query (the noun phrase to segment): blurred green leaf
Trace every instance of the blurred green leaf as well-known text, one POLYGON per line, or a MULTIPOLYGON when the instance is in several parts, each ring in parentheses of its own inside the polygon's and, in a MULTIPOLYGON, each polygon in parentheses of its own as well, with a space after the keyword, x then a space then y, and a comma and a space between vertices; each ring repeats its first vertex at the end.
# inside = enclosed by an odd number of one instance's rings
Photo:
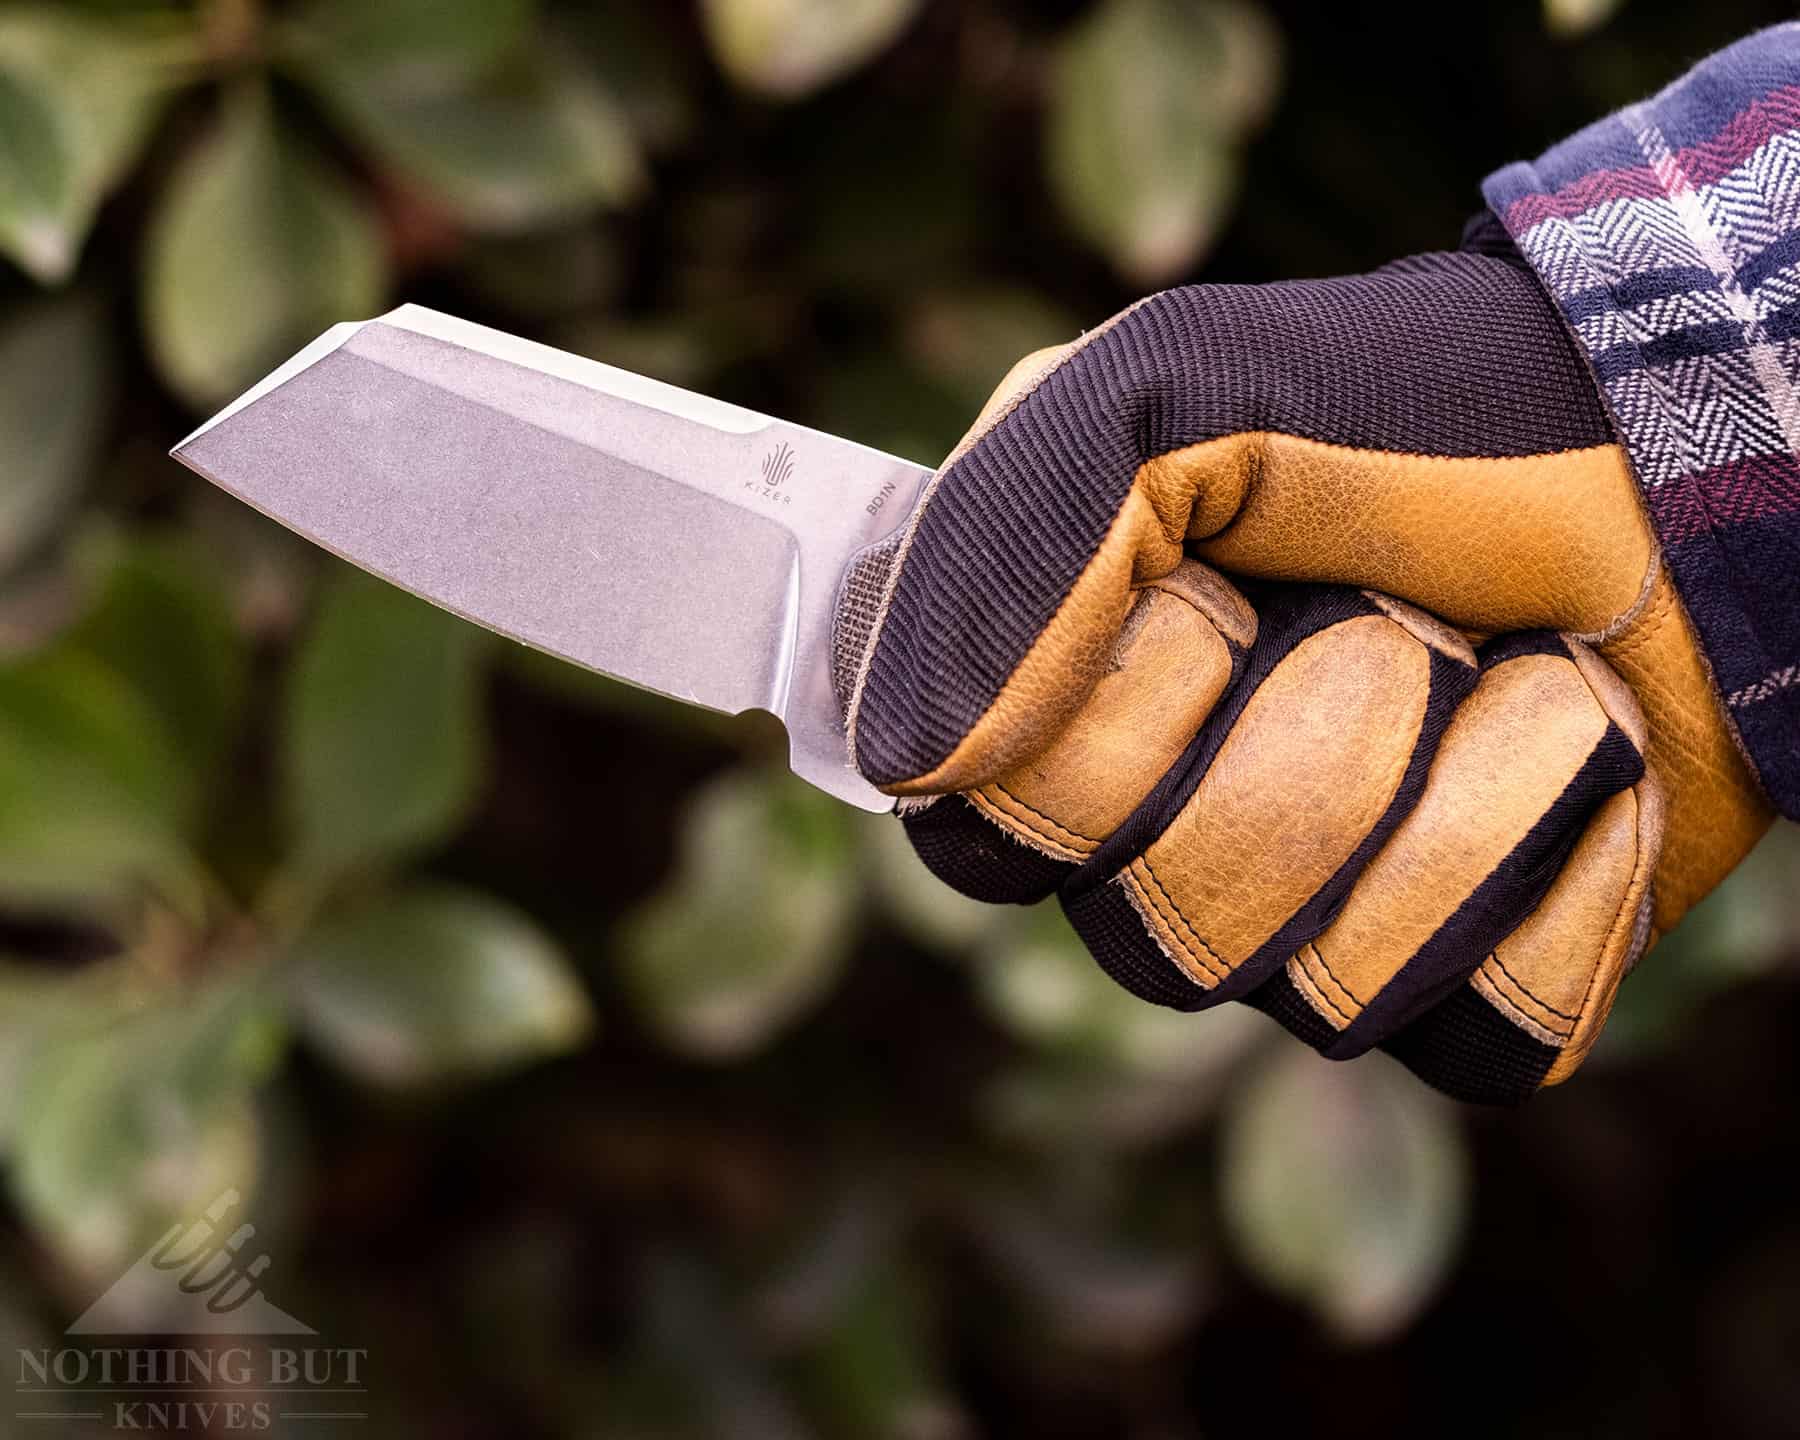
POLYGON ((925 948, 954 954, 966 952, 987 939, 1013 931, 1021 922, 1020 911, 981 903, 957 892, 933 875, 916 853, 901 824, 889 815, 860 825, 866 856, 863 867, 889 920, 925 948))
POLYGON ((57 229, 54 217, 70 184, 55 113, 49 99, 8 71, 0 70, 0 193, 0 245, 21 266, 45 283, 64 276, 73 265, 72 246, 57 229))
POLYGON ((480 304, 497 306, 511 314, 549 322, 604 305, 617 280, 618 265, 603 234, 591 224, 576 224, 525 233, 483 236, 468 242, 459 257, 458 277, 470 296, 480 304))
POLYGON ((610 0, 609 4, 584 6, 558 18, 563 32, 580 47, 581 54, 625 110, 633 130, 645 146, 656 151, 677 146, 688 137, 698 118, 690 91, 692 79, 689 48, 670 32, 670 10, 656 0, 610 0))
POLYGON ((99 1025, 104 1018, 121 1013, 129 990, 128 966, 116 961, 91 963, 72 970, 0 960, 0 1152, 11 1146, 16 1127, 22 1079, 33 1052, 73 1024, 99 1025))
POLYGON ((485 745, 476 662, 486 639, 484 632, 359 571, 336 570, 288 678, 284 761, 288 812, 294 824, 301 873, 325 878, 364 864, 388 860, 440 843, 461 823, 479 788, 485 745))
POLYGON ((79 1017, 35 1049, 22 1070, 10 1185, 23 1214, 79 1271, 103 1273, 121 1265, 173 1220, 232 1185, 249 1192, 255 1179, 257 1140, 251 1092, 276 1066, 284 1044, 281 1023, 253 975, 233 976, 196 988, 173 987, 133 993, 131 1005, 106 1015, 79 1017))
POLYGON ((144 322, 153 357, 166 383, 193 407, 204 410, 232 397, 335 322, 365 318, 379 307, 386 286, 383 241, 371 214, 338 175, 277 126, 266 94, 254 87, 238 91, 224 108, 216 132, 189 154, 162 198, 149 238, 143 296, 144 322))
POLYGON ((24 904, 57 906, 113 903, 147 882, 184 905, 193 903, 198 882, 182 834, 192 818, 197 787, 160 715, 115 672, 70 646, 0 665, 0 894, 24 904))
POLYGON ((462 83, 518 51, 531 32, 538 6, 535 0, 461 0, 450 5, 441 0, 311 0, 285 21, 278 33, 278 47, 301 57, 316 55, 322 63, 342 63, 379 71, 395 82, 428 88, 462 83))
POLYGON ((828 1417, 831 1433, 875 1437, 958 1437, 968 1430, 939 1376, 935 1306, 918 1270, 907 1263, 894 1185, 857 1184, 796 1223, 795 1239, 743 1307, 764 1349, 791 1361, 807 1410, 828 1417))
POLYGON ((1207 1299, 1206 1276, 1199 1256, 1189 1247, 1178 1253, 1151 1248, 1124 1235, 1108 1233, 1108 1226, 1089 1215, 1075 1219, 1047 1211, 1039 1194, 1025 1196, 994 1192, 980 1197, 972 1207, 972 1224, 986 1251, 1027 1301, 1033 1319, 1043 1324, 1060 1343, 1092 1352, 1115 1355, 1142 1355, 1166 1346, 1192 1321, 1207 1299))
POLYGON ((67 643, 101 661, 126 681, 157 711, 167 734, 184 756, 191 773, 205 780, 214 775, 236 730, 246 694, 249 657, 220 587, 213 581, 207 560, 179 536, 139 533, 128 538, 111 534, 90 536, 85 559, 97 575, 98 593, 93 604, 68 635, 67 643))
POLYGON ((0 249, 42 284, 58 283, 72 272, 100 201, 133 163, 158 114, 174 74, 158 62, 153 46, 168 38, 168 30, 84 15, 68 6, 32 5, 0 8, 0 249))
POLYGON ((797 1219, 793 1234, 747 1299, 745 1308, 756 1330, 773 1352, 789 1352, 815 1344, 830 1330, 873 1269, 890 1255, 896 1243, 897 1212, 887 1188, 863 1183, 846 1189, 797 1219))
POLYGON ((710 45, 721 67, 738 85, 772 97, 792 100, 839 79, 891 44, 917 11, 921 0, 705 0, 703 11, 710 45))
POLYGON ((588 999, 559 946, 528 917, 488 896, 433 885, 416 887, 351 914, 332 918, 304 937, 296 947, 294 984, 298 1015, 308 1038, 341 1068, 368 1083, 393 1087, 411 1087, 504 1069, 577 1048, 591 1033, 593 1018, 588 999))
POLYGON ((1268 1037, 1269 1024, 1246 1006, 1225 1006, 1195 1017, 1194 1045, 1180 1063, 1166 1070, 1139 1070, 1052 1048, 1020 1057, 984 1086, 979 1097, 981 1115, 991 1134, 1044 1151, 1121 1153, 1141 1150, 1198 1127, 1212 1114, 1251 1050, 1268 1037))
POLYGON ((187 911, 199 903, 204 882, 187 843, 237 722, 246 684, 247 656, 221 599, 189 552, 169 539, 123 540, 96 532, 78 548, 96 594, 85 613, 47 650, 0 666, 0 893, 23 903, 58 907, 108 904, 147 884, 187 911))
MULTIPOLYGON (((823 284, 857 297, 878 297, 910 303, 915 295, 943 284, 945 277, 967 273, 984 243, 993 196, 976 166, 949 158, 967 156, 981 144, 983 133, 978 119, 954 107, 884 98, 882 105, 851 107, 840 121, 809 135, 803 152, 804 210, 799 227, 809 285, 823 284)), ((879 352, 892 361, 892 343, 884 341, 879 352)))
POLYGON ((1370 1055, 1351 1063, 1329 1062, 1296 1043, 1286 1045, 1247 1078, 1227 1113, 1221 1152, 1224 1217, 1241 1257, 1272 1287, 1312 1307, 1337 1334, 1354 1341, 1378 1340, 1405 1326, 1435 1291, 1455 1254, 1464 1219, 1467 1165, 1460 1131, 1448 1104, 1384 1056, 1370 1055))
POLYGON ((1046 151, 1051 187, 1075 227, 1136 284, 1157 284, 1179 277, 1203 256, 1234 202, 1239 182, 1239 147, 1245 132, 1259 122, 1275 95, 1279 66, 1274 32, 1259 9, 1228 0, 1106 0, 1067 37, 1055 62, 1046 151))
MULTIPOLYGON (((10 571, 43 541, 69 508, 94 461, 104 435, 113 356, 104 314, 86 297, 45 301, 14 313, 0 329, 0 452, 7 456, 6 484, 0 488, 0 576, 10 571)), ((7 128, 0 114, 0 136, 7 128)))
POLYGON ((820 1345, 804 1358, 803 1381, 839 1434, 909 1440, 915 1437, 954 1437, 970 1434, 969 1423, 938 1376, 930 1333, 931 1314, 917 1272, 908 1268, 898 1254, 884 1254, 858 1277, 820 1345))
POLYGON ((1241 1006, 1219 1007, 1201 1014, 1184 1013, 1140 1000, 1108 977, 1073 933, 1059 908, 1042 904, 1022 914, 1018 923, 978 949, 974 958, 977 983, 988 1009, 1013 1031, 1036 1044, 1140 1074, 1184 1074, 1196 1085, 1209 1071, 1216 1078, 1266 1032, 1266 1022, 1241 1006))
POLYGON ((936 466, 965 431, 974 414, 953 392, 884 347, 844 356, 825 375, 815 405, 814 422, 831 431, 925 465, 936 466))
POLYGON ((652 1254, 644 1268, 638 1361, 627 1373, 626 1384, 608 1390, 605 1407, 607 1440, 633 1440, 643 1436, 682 1440, 806 1440, 813 1432, 796 1417, 785 1392, 747 1341, 725 1297, 721 1279, 702 1259, 684 1252, 652 1254))
POLYGON ((456 67, 419 67, 404 57, 345 48, 309 48, 296 57, 296 71, 346 127, 394 169, 423 187, 470 227, 500 231, 516 231, 581 216, 599 206, 623 204, 638 195, 647 177, 624 113, 591 73, 572 63, 559 47, 543 42, 513 46, 487 63, 456 67))
POLYGON ((706 1058, 727 1059, 755 1051, 817 1001, 841 969, 859 892, 845 807, 783 771, 729 774, 695 796, 685 816, 678 865, 672 881, 633 916, 624 930, 625 974, 641 1009, 672 1046, 706 1058))
POLYGON ((729 340, 719 334, 719 325, 700 318, 680 315, 656 320, 634 321, 609 317, 565 327, 559 337, 564 346, 607 363, 687 388, 703 388, 729 357, 720 350, 729 340))

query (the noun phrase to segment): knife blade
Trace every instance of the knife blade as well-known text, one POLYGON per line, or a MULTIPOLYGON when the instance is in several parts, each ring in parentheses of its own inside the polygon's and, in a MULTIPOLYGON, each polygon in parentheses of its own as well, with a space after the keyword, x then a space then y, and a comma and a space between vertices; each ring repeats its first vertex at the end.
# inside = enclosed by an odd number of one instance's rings
POLYGON ((890 535, 911 512, 931 471, 888 454, 411 304, 372 321, 335 326, 184 439, 170 454, 184 465, 327 550, 443 608, 519 642, 640 687, 728 714, 763 708, 785 722, 793 771, 830 794, 870 811, 894 805, 851 767, 831 676, 831 639, 840 582, 853 555, 890 535))

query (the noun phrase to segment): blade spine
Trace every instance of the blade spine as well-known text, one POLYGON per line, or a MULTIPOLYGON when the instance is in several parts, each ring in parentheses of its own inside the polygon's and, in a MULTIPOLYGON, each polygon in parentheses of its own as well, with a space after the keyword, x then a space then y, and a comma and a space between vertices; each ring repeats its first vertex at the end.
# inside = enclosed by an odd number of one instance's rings
MULTIPOLYGON (((371 325, 388 325, 450 344, 460 343, 439 329, 496 337, 503 349, 521 347, 544 354, 553 367, 531 366, 552 378, 667 416, 730 434, 753 435, 777 424, 886 464, 907 467, 928 475, 933 468, 835 433, 734 404, 599 360, 473 322, 419 304, 405 303, 380 316, 333 325, 189 433, 167 453, 180 460, 179 452, 237 413, 270 394, 341 349, 371 325), (567 360, 627 383, 587 385, 553 363, 567 360), (702 408, 739 415, 750 423, 746 426, 721 426, 695 412, 702 408), (676 401, 703 401, 703 406, 660 405, 643 397, 645 386, 676 401), (406 324, 406 316, 421 316, 443 324, 406 324)), ((469 345, 499 360, 509 358, 479 346, 469 345)), ((686 485, 684 478, 658 470, 666 478, 686 485)))
MULTIPOLYGON (((900 457, 848 437, 712 397, 701 392, 629 370, 598 358, 567 350, 414 303, 406 303, 365 323, 387 324, 451 344, 459 343, 443 330, 495 337, 506 350, 520 346, 548 357, 553 361, 572 361, 627 382, 621 388, 599 383, 591 386, 557 368, 531 367, 558 379, 605 394, 609 397, 694 423, 712 424, 701 416, 644 399, 632 390, 644 385, 677 401, 698 400, 708 408, 730 412, 754 422, 745 428, 712 426, 736 434, 755 434, 775 424, 864 453, 887 464, 909 466, 929 474, 935 467, 900 457), (407 323, 406 316, 428 317, 424 325, 407 323)), ((482 350, 496 359, 509 359, 503 354, 482 350)))
MULTIPOLYGON (((219 425, 250 405, 265 399, 344 348, 356 336, 347 334, 339 343, 315 356, 307 365, 283 377, 281 384, 254 387, 236 402, 222 411, 168 452, 170 457, 245 503, 316 545, 363 569, 369 569, 362 561, 343 554, 321 540, 302 531, 285 519, 264 508, 254 500, 191 463, 184 453, 194 443, 219 425)), ((717 492, 695 484, 686 476, 676 472, 676 467, 655 465, 632 457, 629 463, 646 473, 666 481, 712 497, 740 511, 766 519, 791 533, 798 534, 793 528, 776 516, 766 515, 747 504, 734 494, 717 492)), ((806 427, 774 417, 761 416, 764 429, 775 426, 814 435, 823 441, 860 453, 859 458, 867 457, 889 465, 912 466, 913 462, 906 461, 825 431, 810 430, 806 427)), ((476 396, 460 392, 470 402, 542 434, 566 440, 571 438, 563 432, 512 411, 506 410, 476 396)), ((621 404, 632 405, 673 421, 701 425, 706 424, 690 416, 678 415, 654 406, 645 405, 629 396, 603 391, 607 398, 621 404)), ((373 366, 388 374, 408 379, 416 378, 374 356, 360 352, 355 356, 359 362, 373 366)), ((547 378, 586 389, 575 382, 558 375, 548 375, 547 378)), ((759 434, 759 430, 747 432, 722 431, 718 433, 744 437, 759 434)), ((617 456, 617 452, 600 446, 600 453, 617 456)), ((426 336, 432 339, 440 339, 440 343, 453 343, 434 336, 426 336)), ((482 621, 474 620, 485 628, 494 629, 482 621)), ((914 467, 925 473, 924 467, 914 467)), ((381 323, 373 320, 367 324, 381 323)), ((746 414, 758 414, 747 410, 746 414)), ((358 332, 364 327, 356 326, 358 332)))

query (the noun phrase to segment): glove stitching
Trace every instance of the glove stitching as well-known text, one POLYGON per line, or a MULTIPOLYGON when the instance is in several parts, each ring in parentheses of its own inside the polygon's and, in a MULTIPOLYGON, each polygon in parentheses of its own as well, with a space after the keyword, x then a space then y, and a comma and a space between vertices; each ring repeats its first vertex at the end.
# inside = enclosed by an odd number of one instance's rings
MULTIPOLYGON (((1681 603, 1672 573, 1661 587, 1655 607, 1639 617, 1623 638, 1596 646, 1602 658, 1609 663, 1634 660, 1638 651, 1652 644, 1673 619, 1677 624, 1681 603)), ((1719 702, 1713 713, 1723 718, 1726 735, 1748 771, 1757 794, 1767 800, 1767 791, 1760 773, 1727 707, 1719 700, 1720 692, 1710 658, 1697 644, 1695 652, 1705 674, 1711 696, 1719 702)), ((1697 708, 1672 695, 1666 702, 1676 710, 1674 724, 1706 723, 1697 708)), ((1734 784, 1734 776, 1711 766, 1711 783, 1725 787, 1734 784)), ((1638 683, 1627 680, 1643 705, 1653 704, 1652 697, 1641 692, 1638 683)), ((1655 747, 1660 726, 1653 723, 1651 745, 1655 747)), ((1659 703, 1655 706, 1660 721, 1663 706, 1659 703)))
POLYGON ((1663 567, 1660 547, 1652 533, 1650 558, 1638 595, 1630 606, 1599 631, 1574 633, 1573 638, 1595 646, 1609 643, 1616 637, 1625 635, 1651 608, 1663 567))
POLYGON ((1078 832, 1025 802, 998 781, 992 783, 991 788, 1035 817, 1079 841, 1097 847, 1102 841, 1078 832))
POLYGON ((1189 963, 1184 963, 1176 951, 1187 954, 1186 948, 1173 932, 1165 918, 1154 907, 1154 903, 1135 874, 1124 870, 1111 883, 1117 884, 1125 895, 1128 903, 1159 954, 1172 966, 1180 977, 1208 993, 1216 987, 1196 977, 1189 965, 1197 966, 1216 982, 1216 977, 1200 963, 1197 957, 1189 956, 1189 963))
MULTIPOLYGON (((1336 976, 1318 948, 1315 942, 1308 942, 1296 956, 1297 960, 1309 951, 1331 983, 1360 1011, 1364 1004, 1349 987, 1336 976)), ((1344 1016, 1347 1021, 1355 1017, 1340 1010, 1339 1014, 1344 1016)), ((1313 983, 1319 984, 1316 975, 1313 983)), ((1302 959, 1302 965, 1310 971, 1302 959)), ((1322 994, 1325 987, 1320 985, 1322 994)))
POLYGON ((1608 642, 1604 652, 1607 657, 1629 658, 1655 638, 1671 611, 1674 598, 1673 587, 1664 587, 1661 594, 1650 608, 1627 631, 1621 631, 1617 640, 1608 642))
MULTIPOLYGON (((1224 642, 1224 628, 1218 615, 1186 594, 1174 589, 1165 588, 1155 581, 1151 581, 1141 588, 1154 590, 1157 594, 1167 596, 1187 606, 1211 625, 1224 642)), ((1168 577, 1157 577, 1160 580, 1168 577)))
POLYGON ((1178 932, 1173 933, 1177 944, 1218 982, 1229 978, 1233 967, 1221 957, 1198 934, 1168 893, 1147 858, 1141 858, 1131 868, 1135 872, 1140 865, 1173 914, 1165 915, 1153 896, 1145 895, 1171 930, 1177 923, 1213 963, 1209 963, 1194 952, 1178 932))
MULTIPOLYGON (((1163 885, 1156 873, 1147 853, 1139 855, 1132 863, 1131 869, 1135 870, 1140 864, 1153 882, 1173 912, 1173 921, 1179 923, 1196 942, 1206 949, 1207 953, 1225 967, 1226 973, 1222 976, 1214 975, 1221 981, 1228 979, 1235 972, 1236 967, 1223 960, 1199 935, 1193 924, 1163 885)), ((1413 759, 1414 751, 1409 751, 1398 756, 1385 777, 1381 786, 1375 793, 1383 797, 1378 803, 1374 816, 1369 823, 1370 827, 1379 822, 1379 818, 1391 801, 1413 759)), ((1422 689, 1426 698, 1419 708, 1422 718, 1429 710, 1430 680, 1428 671, 1426 679, 1414 687, 1412 694, 1417 695, 1422 689)), ((1332 975, 1332 979, 1354 1003, 1360 1006, 1364 1003, 1356 999, 1353 993, 1332 975)), ((1198 964, 1203 964, 1177 936, 1177 944, 1198 964)), ((1416 636, 1407 631, 1409 637, 1429 654, 1431 648, 1416 636)), ((1164 917, 1166 924, 1171 923, 1168 917, 1164 917)), ((1314 954, 1319 953, 1314 946, 1314 954)), ((1365 833, 1369 826, 1364 826, 1365 833)), ((1347 1021, 1352 1017, 1345 1017, 1347 1021)), ((1342 1014, 1341 1010, 1336 1013, 1342 1014)))
POLYGON ((1333 1027, 1340 1030, 1353 1023, 1354 1017, 1345 1013, 1330 997, 1316 979, 1299 959, 1298 954, 1289 961, 1288 970, 1290 978, 1300 992, 1323 1017, 1326 1008, 1344 1022, 1344 1027, 1333 1027))
POLYGON ((1628 914, 1633 908, 1631 901, 1634 889, 1639 890, 1639 909, 1649 890, 1649 881, 1645 881, 1640 890, 1637 883, 1644 870, 1644 850, 1643 846, 1644 816, 1643 805, 1636 786, 1632 792, 1636 815, 1636 823, 1634 827, 1634 866, 1617 914, 1609 929, 1583 995, 1579 1013, 1585 1018, 1596 986, 1600 981, 1604 958, 1610 950, 1618 933, 1628 914))
POLYGON ((1137 876, 1124 871, 1117 879, 1140 922, 1158 950, 1183 978, 1207 991, 1222 983, 1200 957, 1193 954, 1184 941, 1175 932, 1137 876), (1205 978, 1195 974, 1197 969, 1205 978))
POLYGON ((1533 1037, 1560 1050, 1565 1047, 1572 1033, 1551 1025, 1521 1008, 1515 1000, 1497 986, 1484 964, 1480 974, 1488 980, 1488 988, 1482 991, 1483 996, 1514 1023, 1533 1037))
POLYGON ((1066 849, 1073 848, 1068 841, 1041 829, 1023 816, 1012 813, 996 796, 1003 797, 1072 839, 1097 849, 1101 841, 1084 836, 1028 805, 997 782, 992 782, 987 786, 968 794, 979 805, 989 806, 1001 816, 1040 842, 1066 849))
POLYGON ((1028 821, 1011 813, 990 796, 980 791, 964 793, 977 810, 1010 840, 1045 854, 1054 859, 1077 864, 1082 853, 1078 848, 1033 825, 1028 821))
POLYGON ((1155 896, 1144 890, 1142 884, 1133 876, 1138 892, 1144 896, 1163 925, 1171 942, 1217 984, 1229 978, 1230 968, 1187 923, 1152 872, 1151 878, 1173 914, 1165 914, 1155 896), (1185 937, 1175 928, 1177 924, 1187 932, 1185 937), (1195 944, 1203 954, 1194 952, 1195 944), (1224 967, 1222 975, 1217 967, 1224 967))
POLYGON ((1562 1011, 1551 1005, 1536 994, 1506 967, 1496 951, 1490 953, 1485 963, 1493 966, 1528 1000, 1550 1015, 1572 1023, 1578 1020, 1578 1015, 1562 1011))

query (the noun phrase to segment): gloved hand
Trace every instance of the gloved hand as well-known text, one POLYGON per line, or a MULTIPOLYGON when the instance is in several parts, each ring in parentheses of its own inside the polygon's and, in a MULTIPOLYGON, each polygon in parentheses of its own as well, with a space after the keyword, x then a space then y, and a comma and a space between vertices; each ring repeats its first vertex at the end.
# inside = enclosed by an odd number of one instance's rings
POLYGON ((1185 1009, 1247 999, 1334 1058, 1384 1045, 1436 1086, 1470 1100, 1513 1100, 1569 1075, 1589 1050, 1627 969, 1745 854, 1773 816, 1733 739, 1594 382, 1537 281, 1492 229, 1474 250, 1418 256, 1362 277, 1252 287, 1196 286, 1153 295, 1070 346, 1021 361, 932 482, 908 527, 852 570, 837 668, 857 768, 896 796, 914 845, 938 876, 979 899, 1030 902, 1055 893, 1101 965, 1141 997, 1185 1009))

